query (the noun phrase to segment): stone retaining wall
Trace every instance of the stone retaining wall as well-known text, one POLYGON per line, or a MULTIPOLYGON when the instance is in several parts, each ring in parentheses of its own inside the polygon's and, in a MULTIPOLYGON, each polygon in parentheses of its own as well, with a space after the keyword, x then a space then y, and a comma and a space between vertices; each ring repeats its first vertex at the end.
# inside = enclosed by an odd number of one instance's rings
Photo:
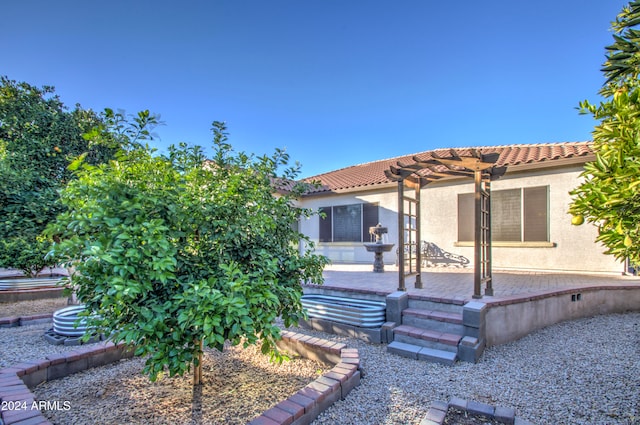
MULTIPOLYGON (((252 425, 298 425, 309 424, 323 411, 336 401, 345 397, 355 386, 359 385, 361 376, 358 350, 347 348, 343 343, 336 343, 302 334, 283 330, 282 339, 278 344, 280 349, 311 359, 333 364, 333 368, 322 376, 309 384, 292 396, 266 411, 251 422, 252 425)), ((119 360, 133 356, 133 350, 122 343, 116 345, 111 342, 102 342, 61 354, 53 354, 40 361, 27 361, 0 370, 0 403, 3 409, 0 413, 0 425, 52 425, 41 413, 38 403, 30 389, 43 382, 61 378, 90 368, 102 366, 119 360)))

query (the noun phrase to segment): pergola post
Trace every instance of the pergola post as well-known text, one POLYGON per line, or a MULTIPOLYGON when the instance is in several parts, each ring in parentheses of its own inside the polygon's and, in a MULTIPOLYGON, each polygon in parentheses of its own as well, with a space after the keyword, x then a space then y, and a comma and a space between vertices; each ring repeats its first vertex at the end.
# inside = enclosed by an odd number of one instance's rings
POLYGON ((482 298, 482 283, 486 283, 485 295, 489 296, 493 296, 492 277, 491 217, 490 184, 490 175, 484 175, 483 170, 477 169, 474 173, 474 185, 475 187, 474 206, 474 291, 473 298, 482 298))
POLYGON ((486 219, 488 224, 485 236, 486 238, 486 249, 485 254, 486 266, 485 275, 489 277, 486 283, 485 295, 490 296, 494 295, 492 283, 492 251, 491 220, 491 187, 490 179, 486 179, 484 191, 485 189, 486 196, 484 208, 486 212, 486 219))
POLYGON ((398 254, 398 283, 399 281, 398 291, 406 291, 405 283, 404 264, 405 260, 404 251, 404 179, 400 179, 398 182, 398 254))
POLYGON ((421 279, 421 264, 422 262, 421 245, 421 185, 422 179, 418 179, 418 183, 415 188, 416 210, 416 268, 417 275, 416 276, 414 285, 416 289, 422 289, 423 285, 421 279))
POLYGON ((474 292, 472 297, 477 299, 482 298, 481 287, 482 274, 481 271, 483 267, 482 258, 483 260, 482 251, 482 198, 482 170, 475 170, 474 175, 474 292))

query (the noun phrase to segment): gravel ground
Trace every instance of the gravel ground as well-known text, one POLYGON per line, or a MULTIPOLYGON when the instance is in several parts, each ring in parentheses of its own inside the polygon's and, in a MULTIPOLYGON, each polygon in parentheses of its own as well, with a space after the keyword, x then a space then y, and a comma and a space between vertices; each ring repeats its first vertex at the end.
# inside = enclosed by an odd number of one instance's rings
POLYGON ((48 323, 6 328, 0 328, 0 367, 7 367, 20 362, 32 360, 41 360, 47 355, 61 353, 73 350, 79 348, 76 346, 52 345, 45 340, 43 336, 45 331, 52 327, 52 322, 48 323))
MULTIPOLYGON (((308 330, 300 331, 339 342, 359 349, 364 376, 361 385, 353 390, 346 400, 337 402, 317 419, 313 424, 419 424, 433 400, 447 401, 453 396, 516 409, 516 415, 537 424, 640 424, 640 312, 595 317, 558 324, 536 332, 515 342, 487 349, 478 364, 459 363, 452 367, 411 360, 386 353, 385 345, 369 345, 359 340, 308 330)), ((118 413, 122 416, 104 423, 162 423, 165 419, 171 423, 232 423, 240 408, 249 409, 264 399, 280 399, 266 382, 271 375, 269 362, 260 367, 248 362, 266 360, 248 349, 237 353, 243 360, 233 366, 220 366, 212 360, 205 362, 205 370, 225 371, 224 375, 204 375, 212 388, 194 396, 188 377, 185 383, 174 378, 162 380, 169 386, 151 384, 137 373, 142 361, 135 359, 45 384, 52 393, 44 393, 45 385, 38 387, 37 394, 43 400, 72 400, 72 411, 84 416, 73 417, 66 411, 56 423, 95 423, 100 417, 118 413), (239 402, 230 415, 216 411, 211 398, 222 394, 230 395, 223 403, 239 402), (260 385, 247 391, 256 398, 245 396, 242 374, 260 385), (242 376, 225 390, 222 384, 236 374, 242 376), (266 375, 253 375, 264 369, 266 375), (84 395, 74 395, 82 389, 84 395), (173 413, 182 415, 179 421, 173 413)), ((0 367, 27 359, 40 358, 48 352, 75 348, 50 345, 40 338, 47 325, 0 329, 0 367)), ((302 373, 290 364, 298 389, 302 373)), ((319 373, 320 366, 312 366, 309 378, 319 373)))
POLYGON ((54 298, 30 301, 22 301, 10 303, 0 303, 0 317, 20 316, 49 313, 52 313, 68 305, 68 301, 67 297, 61 297, 59 298, 54 298))
POLYGON ((517 416, 539 425, 640 424, 640 312, 626 314, 601 316, 562 323, 543 329, 512 343, 487 349, 478 364, 459 363, 451 367, 412 360, 385 353, 385 346, 370 345, 354 339, 336 337, 319 332, 309 332, 322 337, 343 342, 359 350, 365 375, 361 385, 353 390, 345 400, 337 402, 315 421, 313 425, 336 424, 419 424, 433 400, 447 401, 454 396, 494 405, 515 408, 517 416))

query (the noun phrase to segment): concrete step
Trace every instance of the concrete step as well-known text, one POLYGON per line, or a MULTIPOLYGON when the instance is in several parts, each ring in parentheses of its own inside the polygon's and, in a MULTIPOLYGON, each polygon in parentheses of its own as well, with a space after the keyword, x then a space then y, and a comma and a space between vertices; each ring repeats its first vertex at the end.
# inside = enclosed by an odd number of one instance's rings
POLYGON ((463 335, 464 331, 463 320, 462 313, 449 312, 436 310, 429 310, 413 308, 408 308, 402 311, 402 324, 444 333, 458 334, 463 335))
POLYGON ((464 301, 460 300, 444 300, 431 298, 413 294, 409 296, 408 303, 408 307, 417 309, 442 311, 458 313, 462 313, 464 305, 464 301))
POLYGON ((452 352, 434 349, 396 341, 394 341, 387 345, 387 352, 409 358, 426 361, 439 363, 447 365, 453 365, 457 359, 457 354, 452 352))
POLYGON ((424 329, 408 325, 401 325, 393 329, 394 336, 392 340, 404 343, 445 351, 453 352, 457 353, 459 343, 463 335, 436 331, 432 330, 424 329))

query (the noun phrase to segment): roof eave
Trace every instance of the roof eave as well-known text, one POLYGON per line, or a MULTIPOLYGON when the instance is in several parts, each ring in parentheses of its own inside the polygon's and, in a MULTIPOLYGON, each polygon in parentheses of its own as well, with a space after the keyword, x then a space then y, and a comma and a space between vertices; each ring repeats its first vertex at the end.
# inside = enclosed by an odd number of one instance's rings
POLYGON ((375 191, 373 190, 393 188, 397 187, 397 182, 387 181, 378 183, 367 185, 356 186, 344 188, 331 189, 322 191, 317 191, 310 193, 304 194, 303 197, 323 196, 335 194, 341 194, 358 192, 375 191))
MULTIPOLYGON (((532 162, 507 166, 506 175, 518 172, 552 168, 559 168, 583 164, 595 160, 595 154, 590 154, 532 162)), ((344 188, 331 189, 322 191, 317 191, 303 195, 304 198, 319 196, 326 196, 336 194, 343 194, 395 188, 398 182, 388 181, 378 183, 367 185, 355 186, 344 188)), ((445 177, 438 180, 438 182, 466 180, 464 177, 452 176, 454 177, 445 177)))

